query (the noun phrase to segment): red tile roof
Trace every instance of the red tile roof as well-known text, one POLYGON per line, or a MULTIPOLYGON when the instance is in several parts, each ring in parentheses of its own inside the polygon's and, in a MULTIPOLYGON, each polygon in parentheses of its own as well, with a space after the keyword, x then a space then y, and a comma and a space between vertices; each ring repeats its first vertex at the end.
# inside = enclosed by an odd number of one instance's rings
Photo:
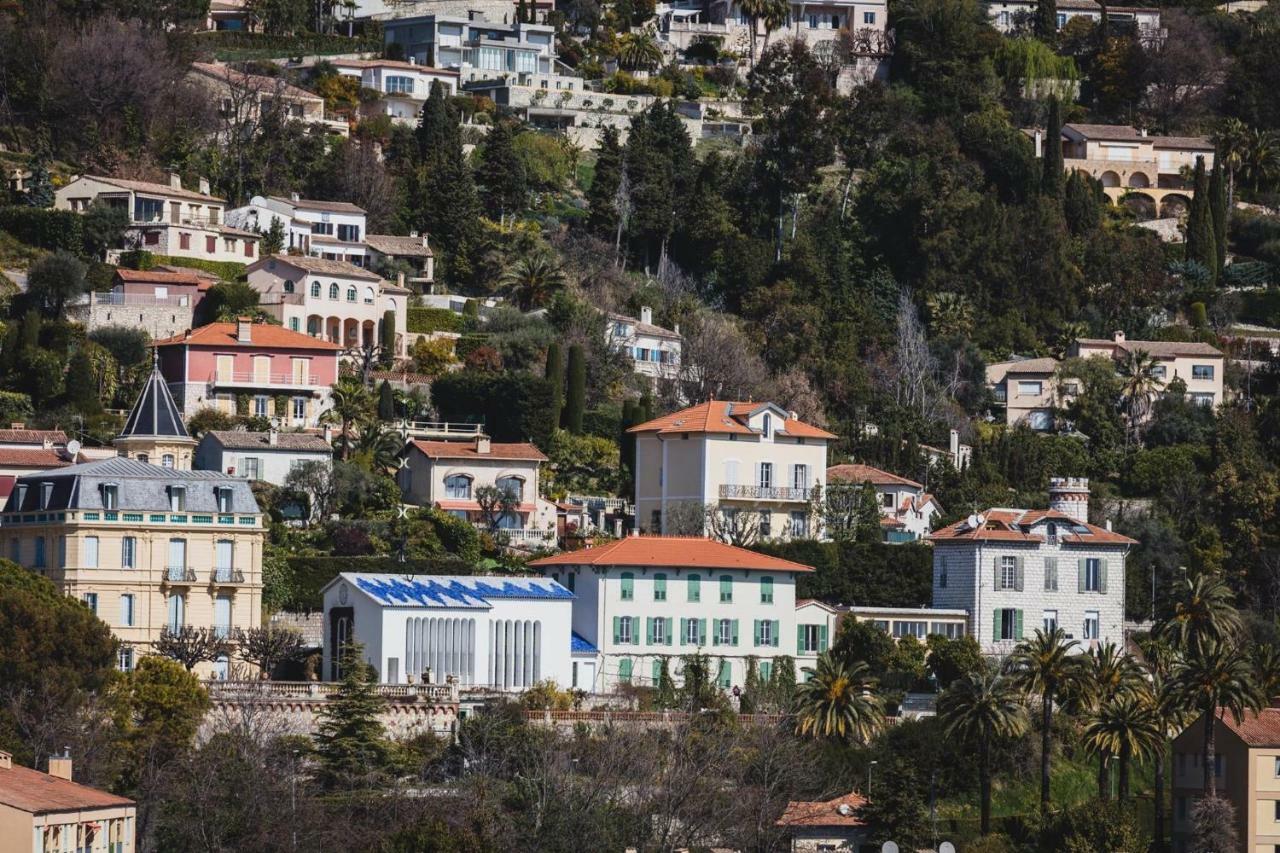
POLYGON ((134 805, 134 801, 25 767, 15 765, 0 769, 0 803, 24 812, 36 814, 103 808, 114 808, 134 805))
POLYGON ((478 453, 475 442, 414 440, 411 444, 430 458, 481 459, 547 461, 547 457, 534 445, 526 443, 505 443, 491 442, 489 453, 478 453))
POLYGON ((139 283, 174 284, 200 286, 205 284, 206 280, 193 272, 189 273, 154 270, 136 270, 124 268, 117 268, 116 275, 122 282, 139 283))
POLYGON ((654 536, 631 536, 603 545, 555 555, 531 562, 531 566, 577 565, 680 567, 781 571, 786 572, 813 572, 813 567, 700 537, 654 536))
POLYGON ((983 524, 977 529, 970 529, 967 520, 961 520, 933 532, 926 537, 933 541, 1000 541, 1038 543, 1045 542, 1045 536, 1028 532, 1033 524, 1046 520, 1054 520, 1085 528, 1087 532, 1078 533, 1060 528, 1057 533, 1059 541, 1064 544, 1081 544, 1128 545, 1137 544, 1135 540, 1121 534, 1093 525, 1077 521, 1060 512, 1048 510, 992 509, 978 514, 983 518, 983 524))
POLYGON ((858 816, 859 810, 867 804, 866 798, 856 793, 852 793, 824 802, 789 802, 783 814, 775 825, 782 827, 860 827, 865 825, 864 821, 858 816))
POLYGON ((6 448, 0 447, 0 467, 49 468, 66 466, 71 464, 70 460, 64 458, 57 450, 34 446, 29 448, 6 448))
POLYGON ((265 323, 253 323, 251 329, 251 342, 243 343, 237 340, 237 324, 230 322, 208 324, 165 339, 154 341, 155 346, 187 345, 196 346, 299 349, 323 350, 336 352, 342 349, 339 345, 279 326, 265 323))
MULTIPOLYGON (((649 421, 630 428, 627 432, 638 433, 649 432, 659 434, 700 433, 709 434, 742 434, 753 435, 759 433, 746 425, 747 417, 766 403, 719 401, 712 400, 649 421)), ((838 436, 794 418, 787 418, 777 428, 777 432, 787 437, 832 439, 838 436)))
POLYGON ((1220 709, 1218 712, 1221 722, 1250 747, 1280 747, 1280 708, 1269 707, 1257 712, 1247 712, 1238 723, 1230 712, 1220 709))
POLYGON ((65 432, 61 430, 45 430, 18 428, 5 428, 0 430, 0 444, 28 444, 40 446, 46 441, 56 444, 64 444, 68 441, 65 432))
POLYGON ((871 466, 862 464, 842 464, 828 467, 827 480, 845 480, 857 483, 870 482, 876 485, 900 485, 920 489, 924 488, 921 484, 871 466))

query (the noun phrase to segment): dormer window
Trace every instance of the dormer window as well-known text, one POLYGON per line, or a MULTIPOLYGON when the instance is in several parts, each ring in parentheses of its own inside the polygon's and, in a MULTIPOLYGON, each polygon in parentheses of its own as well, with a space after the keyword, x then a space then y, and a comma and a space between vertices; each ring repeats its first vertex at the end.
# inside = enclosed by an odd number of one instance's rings
POLYGON ((232 488, 224 486, 216 488, 215 492, 217 502, 218 512, 223 513, 228 513, 232 512, 232 488))
POLYGON ((19 483, 16 488, 17 495, 16 496, 16 508, 20 510, 25 501, 28 485, 19 483))
POLYGON ((168 486, 169 502, 169 509, 173 512, 181 512, 185 510, 185 500, 186 490, 185 486, 168 486))
POLYGON ((48 509, 51 501, 52 494, 54 483, 47 481, 41 483, 40 503, 39 507, 41 510, 48 509))
POLYGON ((102 501, 103 509, 108 510, 114 510, 118 509, 118 485, 114 483, 106 483, 102 485, 102 501))
POLYGON ((762 418, 762 434, 764 438, 770 438, 772 433, 772 417, 770 413, 765 413, 762 418))

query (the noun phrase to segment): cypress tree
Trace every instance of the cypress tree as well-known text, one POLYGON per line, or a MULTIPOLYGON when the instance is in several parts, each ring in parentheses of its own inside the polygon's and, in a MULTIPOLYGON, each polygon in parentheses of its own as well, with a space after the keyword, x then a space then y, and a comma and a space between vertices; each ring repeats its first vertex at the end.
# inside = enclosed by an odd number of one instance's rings
POLYGON ((524 23, 528 22, 528 10, 526 0, 519 0, 516 11, 516 23, 524 23))
POLYGON ((1209 205, 1212 218, 1216 253, 1216 276, 1221 277, 1225 264, 1227 248, 1228 214, 1226 184, 1220 157, 1215 156, 1215 161, 1209 180, 1209 205))
POLYGON ((314 737, 319 782, 328 790, 361 786, 374 787, 389 764, 390 752, 383 725, 378 717, 385 703, 376 690, 377 674, 362 658, 362 649, 358 644, 346 649, 342 659, 343 676, 337 692, 320 711, 318 728, 314 737))
POLYGON ((396 352, 396 313, 392 309, 384 312, 381 327, 381 338, 380 343, 382 350, 380 361, 385 365, 390 365, 394 361, 396 352))
POLYGON ((395 401, 394 392, 388 380, 384 379, 379 388, 378 413, 379 420, 384 421, 393 421, 396 417, 395 401))
POLYGON ((635 456, 636 445, 635 436, 627 431, 632 427, 643 422, 640 416, 640 408, 637 401, 627 399, 623 404, 620 425, 619 443, 621 477, 620 492, 624 495, 632 494, 634 490, 635 456))
POLYGON ((552 412, 558 424, 564 404, 565 367, 563 350, 561 344, 557 341, 553 341, 548 345, 544 376, 551 384, 553 397, 552 412))
POLYGON ((72 356, 68 363, 66 378, 66 401, 77 412, 83 414, 95 414, 101 411, 101 402, 98 397, 96 381, 94 381, 92 365, 87 348, 82 346, 72 356))
POLYGON ((1055 0, 1038 0, 1036 8, 1034 26, 1036 37, 1045 42, 1051 44, 1056 40, 1057 32, 1057 8, 1055 0))
POLYGON ((599 145, 593 179, 587 192, 588 212, 587 224, 590 231, 602 239, 613 240, 617 229, 618 217, 616 198, 622 175, 623 154, 617 129, 611 126, 605 126, 599 145))
POLYGON ((523 208, 527 190, 527 185, 524 168, 514 148, 515 128, 511 121, 499 120, 494 125, 486 137, 480 156, 477 178, 482 188, 482 196, 485 208, 490 217, 498 219, 500 226, 504 226, 509 213, 513 218, 523 208))
POLYGON ((450 282, 469 283, 474 273, 474 256, 479 250, 478 220, 480 205, 472 174, 463 153, 459 120, 456 110, 448 100, 443 87, 438 81, 432 84, 431 93, 424 106, 416 134, 420 164, 411 187, 411 202, 420 229, 433 235, 441 249, 443 274, 450 282))
POLYGON ((1194 193, 1188 218, 1185 251, 1185 259, 1200 264, 1208 271, 1208 282, 1210 286, 1216 284, 1217 258, 1217 250, 1215 245, 1213 216, 1211 208, 1209 185, 1203 157, 1196 157, 1194 193))
POLYGON ((1089 177, 1078 171, 1073 170, 1066 180, 1064 196, 1064 215, 1070 231, 1077 236, 1091 232, 1099 226, 1101 214, 1101 203, 1089 177))
POLYGON ((574 344, 568 349, 567 390, 562 418, 562 426, 575 435, 582 435, 586 401, 586 371, 585 352, 582 345, 574 344))
POLYGON ((1042 191, 1046 196, 1057 197, 1061 195, 1062 187, 1063 156, 1061 138, 1061 124, 1060 105, 1057 96, 1050 96, 1048 106, 1048 114, 1042 162, 1042 191))

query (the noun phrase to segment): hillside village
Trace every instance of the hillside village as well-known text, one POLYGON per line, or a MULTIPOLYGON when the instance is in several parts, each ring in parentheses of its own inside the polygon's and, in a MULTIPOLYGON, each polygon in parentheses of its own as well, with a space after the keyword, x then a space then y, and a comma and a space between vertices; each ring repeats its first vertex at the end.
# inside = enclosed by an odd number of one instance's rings
POLYGON ((1208 853, 1280 849, 1280 97, 1280 6, 1263 0, 1115 7, 1089 0, 609 0, 175 0, 163 3, 23 1, 0 4, 0 709, 0 851, 839 851, 1208 853))

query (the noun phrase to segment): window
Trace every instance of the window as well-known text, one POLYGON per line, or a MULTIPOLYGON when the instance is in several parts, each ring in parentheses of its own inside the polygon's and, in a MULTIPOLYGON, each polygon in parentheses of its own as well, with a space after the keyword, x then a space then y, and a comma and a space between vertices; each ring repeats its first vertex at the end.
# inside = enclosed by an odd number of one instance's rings
POLYGON ((615 635, 615 643, 625 645, 634 643, 632 617, 627 616, 625 617, 615 617, 616 624, 615 635))
POLYGON ((1056 610, 1044 610, 1042 616, 1043 631, 1047 634, 1054 632, 1057 628, 1058 624, 1058 614, 1056 610))
POLYGON ((764 438, 770 438, 772 433, 772 416, 768 413, 764 413, 762 420, 762 434, 764 438))
POLYGON ((183 596, 179 594, 171 594, 168 599, 168 626, 171 631, 178 632, 185 624, 185 602, 183 596))
POLYGON ((180 512, 185 510, 185 487, 181 486, 168 486, 169 494, 169 509, 173 512, 180 512))
POLYGON ((34 566, 38 568, 44 568, 46 563, 45 544, 45 537, 41 536, 35 537, 34 558, 34 566))
POLYGON ((720 584, 719 599, 721 603, 731 603, 733 599, 732 594, 732 577, 728 575, 722 575, 720 578, 720 584))
POLYGON ((807 488, 808 476, 808 466, 803 464, 797 464, 793 466, 793 480, 792 485, 795 490, 803 490, 807 488))
POLYGON ((1060 13, 1056 15, 1056 20, 1058 28, 1065 26, 1067 19, 1066 13, 1060 13))
POLYGON ((224 638, 230 635, 232 623, 232 600, 230 596, 220 595, 215 598, 214 619, 214 632, 219 637, 224 638))
POLYGON ((737 646, 736 625, 737 620, 727 619, 719 619, 715 621, 715 645, 733 646, 737 646))
POLYGON ((234 544, 232 540, 221 539, 216 542, 215 557, 215 568, 220 582, 229 580, 234 567, 234 544))
POLYGON ((121 564, 122 568, 131 569, 136 567, 136 537, 132 536, 126 536, 122 538, 121 553, 121 564))
POLYGON ((318 282, 313 282, 310 286, 310 294, 312 298, 320 298, 321 294, 321 284, 318 282))
POLYGON ((939 588, 946 588, 948 584, 948 566, 946 557, 940 557, 939 561, 938 584, 939 588))
POLYGON ((386 80, 386 92, 390 94, 412 94, 414 91, 414 78, 403 76, 389 76, 386 80))
POLYGON ((818 16, 815 14, 810 14, 808 17, 810 29, 818 29, 818 16))
POLYGON ((618 677, 620 682, 627 683, 631 682, 633 671, 633 661, 629 658, 621 658, 619 662, 618 677))
POLYGON ((896 638, 901 638, 905 636, 912 636, 918 639, 923 639, 927 636, 928 622, 912 620, 894 620, 892 628, 892 635, 896 638))
POLYGON ((1047 557, 1045 562, 1044 591, 1058 591, 1058 563, 1056 557, 1047 557))
POLYGON ((444 479, 446 499, 458 499, 469 500, 471 496, 472 479, 468 476, 464 475, 452 475, 444 479))
POLYGON ((863 21, 864 25, 874 25, 876 22, 876 12, 863 12, 863 21))
POLYGON ((96 615, 98 612, 98 593, 87 592, 82 595, 82 601, 88 609, 96 615))
POLYGON ((767 510, 761 510, 759 514, 758 534, 760 538, 765 539, 772 537, 772 513, 767 510))
POLYGON ((174 538, 169 540, 169 554, 168 567, 172 576, 175 571, 180 574, 186 567, 186 539, 174 538))
POLYGON ((1167 376, 1167 366, 1160 364, 1150 367, 1149 375, 1154 378, 1163 379, 1167 376))
POLYGON ((349 303, 355 303, 357 300, 357 288, 354 286, 349 286, 346 292, 346 301, 349 303))
POLYGON ((292 417, 296 420, 304 420, 306 416, 307 404, 307 399, 304 397, 294 397, 292 400, 292 417))
POLYGON ((83 541, 82 558, 81 562, 82 568, 87 568, 92 569, 98 567, 99 551, 99 537, 95 536, 86 536, 83 541))
POLYGON ((524 480, 516 476, 498 477, 495 484, 498 491, 509 495, 515 502, 519 503, 523 501, 523 494, 524 480))
POLYGON ((134 222, 153 222, 158 221, 163 217, 164 205, 163 200, 135 197, 134 212, 134 222))
POLYGON ((1012 590, 1017 588, 1017 578, 1018 558, 1015 556, 1001 556, 1000 561, 997 589, 1002 590, 1012 590))
POLYGON ((1102 592, 1102 583, 1101 578, 1102 572, 1101 567, 1102 563, 1100 559, 1096 558, 1087 558, 1083 560, 1083 591, 1088 592, 1102 592))
POLYGON ((339 224, 337 227, 337 236, 340 241, 349 242, 360 242, 360 233, 359 226, 354 224, 339 224))
POLYGON ((229 513, 233 511, 233 501, 232 497, 233 493, 231 487, 220 487, 215 490, 216 502, 219 513, 229 513))
POLYGON ((625 571, 621 576, 620 596, 622 601, 629 601, 634 600, 634 574, 625 571))
POLYGON ((895 507, 895 496, 893 492, 885 492, 880 495, 881 506, 885 508, 892 509, 895 507))
POLYGON ((777 623, 772 620, 757 620, 756 625, 756 646, 773 646, 777 645, 777 623))
POLYGON ((333 224, 330 222, 313 222, 310 226, 311 233, 315 235, 333 236, 333 224))
MULTIPOLYGON (((129 672, 133 670, 134 666, 134 655, 132 647, 126 646, 121 646, 118 651, 117 660, 118 669, 123 672, 129 672)), ((117 847, 117 850, 113 853, 118 853, 121 847, 117 847)))
POLYGON ((243 457, 243 468, 245 477, 251 480, 257 480, 261 479, 261 458, 257 457, 243 457))
POLYGON ((118 484, 102 484, 102 501, 104 510, 114 510, 118 509, 118 484))
POLYGON ((576 573, 567 573, 566 580, 566 587, 571 592, 575 591, 576 583, 576 573))
POLYGON ((808 514, 803 511, 794 510, 790 512, 790 534, 792 538, 807 538, 809 534, 808 514))
POLYGON ((179 248, 185 250, 190 250, 191 236, 188 232, 180 232, 179 237, 179 248))
POLYGON ((289 318, 289 327, 291 331, 298 332, 300 331, 300 325, 299 318, 295 317, 289 318))
POLYGON ((774 582, 772 577, 765 576, 760 579, 760 600, 762 604, 772 604, 774 601, 774 582))
POLYGON ((1212 407, 1214 404, 1214 393, 1194 392, 1189 394, 1189 398, 1191 402, 1199 406, 1212 407))
POLYGON ((703 622, 702 620, 690 618, 691 619, 681 619, 684 626, 684 640, 685 644, 693 646, 701 646, 704 642, 701 626, 703 622))
POLYGON ((1100 635, 1099 616, 1098 611, 1086 611, 1084 618, 1083 632, 1084 639, 1089 640, 1099 639, 1100 635))
POLYGON ((129 627, 133 626, 135 622, 135 596, 132 594, 122 594, 120 598, 121 609, 120 616, 120 623, 122 626, 129 627))
POLYGON ((1021 611, 1013 608, 996 609, 995 640, 1018 640, 1022 639, 1021 622, 1021 611))
POLYGON ((758 485, 763 489, 771 488, 772 484, 772 478, 773 466, 771 462, 761 462, 758 471, 759 475, 758 480, 758 485))
POLYGON ((798 651, 803 654, 817 654, 825 651, 825 643, 827 626, 812 624, 798 625, 799 642, 798 651))
POLYGON ((697 574, 690 574, 687 579, 687 601, 693 603, 700 602, 700 576, 697 574))
POLYGON ((1018 392, 1019 395, 1028 396, 1040 396, 1042 393, 1043 383, 1039 381, 1024 381, 1017 382, 1018 392))
POLYGON ((171 469, 175 467, 175 458, 173 454, 163 454, 161 463, 162 467, 171 469))
MULTIPOLYGON (((253 409, 255 417, 268 417, 268 397, 260 395, 254 397, 253 404, 253 409)), ((297 318, 293 318, 290 322, 296 326, 297 318)))
POLYGON ((1214 365, 1192 365, 1192 379, 1210 381, 1214 379, 1214 365))
POLYGON ((667 645, 668 639, 667 618, 657 617, 651 619, 650 628, 650 644, 655 645, 667 645))
POLYGON ((665 574, 658 573, 654 577, 654 601, 667 601, 667 596, 666 583, 667 579, 665 574))
POLYGON ((216 237, 207 235, 205 243, 205 250, 207 254, 216 254, 217 248, 216 237))
POLYGON ((340 288, 336 282, 330 284, 329 288, 328 297, 331 300, 338 300, 340 288))
POLYGON ((964 626, 962 623, 948 622, 933 622, 930 626, 930 634, 937 635, 950 639, 957 639, 964 636, 964 626))

